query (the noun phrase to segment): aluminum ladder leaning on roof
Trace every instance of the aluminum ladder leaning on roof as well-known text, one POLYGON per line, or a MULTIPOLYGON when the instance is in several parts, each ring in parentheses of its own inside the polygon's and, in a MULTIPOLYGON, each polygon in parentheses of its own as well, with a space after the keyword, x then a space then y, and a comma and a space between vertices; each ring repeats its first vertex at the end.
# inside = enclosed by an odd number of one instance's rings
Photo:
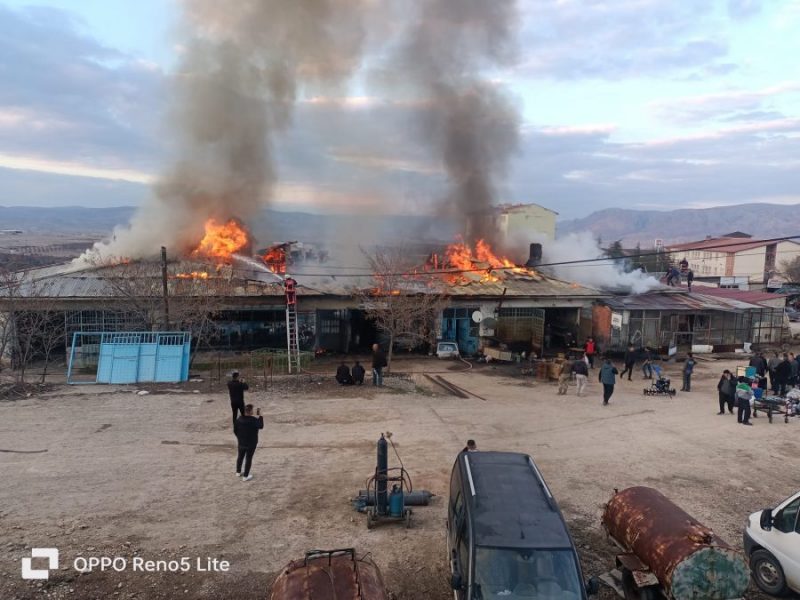
POLYGON ((297 282, 290 275, 284 275, 284 283, 286 299, 286 319, 287 341, 288 374, 300 372, 300 355, 298 325, 296 305, 296 288, 297 282))

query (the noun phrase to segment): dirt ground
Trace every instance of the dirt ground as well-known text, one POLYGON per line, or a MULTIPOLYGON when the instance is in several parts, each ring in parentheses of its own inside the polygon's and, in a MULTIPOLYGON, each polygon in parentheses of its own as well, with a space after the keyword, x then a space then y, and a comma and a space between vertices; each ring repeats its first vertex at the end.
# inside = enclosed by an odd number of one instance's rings
MULTIPOLYGON (((636 485, 654 486, 738 548, 746 515, 785 498, 797 489, 796 462, 800 449, 800 421, 756 418, 754 428, 737 425, 734 415, 717 416, 716 385, 719 372, 733 361, 701 362, 691 392, 668 398, 644 397, 641 373, 619 384, 608 408, 601 405, 601 386, 591 378, 588 397, 556 396, 556 385, 517 377, 514 369, 483 365, 462 372, 463 364, 432 361, 398 362, 405 371, 446 371, 446 379, 487 399, 460 399, 435 388, 419 375, 379 391, 369 387, 340 388, 329 378, 304 376, 300 381, 257 386, 248 399, 262 408, 266 421, 250 482, 241 482, 234 474, 235 448, 227 393, 204 382, 151 387, 145 396, 134 393, 140 388, 56 385, 30 397, 0 404, 0 598, 266 599, 270 583, 282 566, 310 549, 352 547, 373 555, 395 600, 450 599, 445 553, 445 508, 451 464, 467 438, 476 438, 480 449, 520 451, 533 455, 563 509, 580 552, 587 578, 613 567, 613 553, 600 528, 600 514, 613 489, 636 485), (375 440, 389 430, 415 486, 437 494, 430 506, 416 509, 411 531, 391 524, 367 531, 364 516, 353 511, 350 500, 374 469, 375 440), (209 558, 230 561, 230 572, 148 573, 110 570, 81 574, 72 569, 75 557, 105 556, 157 560, 209 558), (60 549, 60 569, 46 581, 22 581, 19 562, 34 546, 60 549)), ((671 364, 666 371, 678 383, 679 367, 671 364)), ((746 598, 765 598, 751 589, 746 598)), ((608 589, 599 598, 615 597, 608 589)))

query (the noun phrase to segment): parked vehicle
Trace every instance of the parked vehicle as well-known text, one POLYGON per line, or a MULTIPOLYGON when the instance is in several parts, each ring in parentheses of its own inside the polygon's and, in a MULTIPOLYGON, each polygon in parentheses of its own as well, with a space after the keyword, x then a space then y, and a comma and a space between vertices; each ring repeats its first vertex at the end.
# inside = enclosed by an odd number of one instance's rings
POLYGON ((437 346, 437 350, 436 354, 438 358, 457 358, 460 356, 459 349, 457 343, 453 342, 438 342, 437 346))
POLYGON ((790 322, 795 322, 800 321, 800 311, 792 307, 787 306, 785 309, 785 313, 788 318, 790 322))
POLYGON ((576 550, 558 506, 531 457, 524 454, 500 452, 461 452, 457 458, 451 474, 447 527, 448 554, 451 568, 451 582, 456 600, 514 600, 526 598, 569 600, 584 600, 599 589, 595 579, 584 583, 576 550))
POLYGON ((774 509, 768 508, 750 515, 744 531, 744 550, 749 559, 752 576, 758 587, 766 593, 777 596, 786 595, 790 590, 800 594, 800 491, 782 502, 774 509))

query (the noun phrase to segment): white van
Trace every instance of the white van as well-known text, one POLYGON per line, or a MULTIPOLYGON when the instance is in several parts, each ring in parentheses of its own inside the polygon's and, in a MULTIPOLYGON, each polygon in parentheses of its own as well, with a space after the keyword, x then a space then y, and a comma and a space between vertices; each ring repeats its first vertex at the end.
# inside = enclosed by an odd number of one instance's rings
POLYGON ((750 515, 744 531, 744 548, 749 561, 753 579, 762 591, 775 596, 786 595, 790 590, 800 594, 800 491, 782 502, 774 509, 765 509, 750 515))

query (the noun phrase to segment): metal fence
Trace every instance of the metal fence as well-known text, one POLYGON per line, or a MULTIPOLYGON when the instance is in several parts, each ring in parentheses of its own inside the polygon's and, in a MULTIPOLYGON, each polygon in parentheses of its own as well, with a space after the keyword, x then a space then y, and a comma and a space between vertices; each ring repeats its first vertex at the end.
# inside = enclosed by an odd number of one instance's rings
POLYGON ((188 380, 191 337, 188 332, 74 332, 69 353, 67 380, 69 384, 88 383, 102 383, 125 384, 148 382, 179 382, 188 380))

